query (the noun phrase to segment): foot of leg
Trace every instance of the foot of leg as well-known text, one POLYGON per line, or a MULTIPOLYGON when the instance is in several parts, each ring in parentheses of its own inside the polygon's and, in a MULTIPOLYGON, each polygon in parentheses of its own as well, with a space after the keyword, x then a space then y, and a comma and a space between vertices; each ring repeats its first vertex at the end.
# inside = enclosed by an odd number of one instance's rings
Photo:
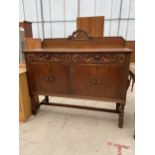
POLYGON ((124 104, 120 104, 119 113, 118 127, 121 128, 123 127, 123 123, 124 113, 124 107, 125 105, 124 104))
POLYGON ((39 99, 38 95, 32 95, 31 98, 31 104, 32 114, 35 115, 37 114, 37 110, 38 110, 40 106, 39 103, 39 99))

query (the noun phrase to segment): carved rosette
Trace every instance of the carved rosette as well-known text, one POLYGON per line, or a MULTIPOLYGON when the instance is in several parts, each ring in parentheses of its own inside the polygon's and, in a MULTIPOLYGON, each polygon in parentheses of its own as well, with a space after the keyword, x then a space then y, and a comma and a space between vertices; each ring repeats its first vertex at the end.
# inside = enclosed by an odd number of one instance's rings
POLYGON ((35 54, 33 53, 29 53, 27 56, 29 62, 34 62, 55 63, 85 63, 102 64, 106 64, 110 63, 117 64, 124 64, 125 60, 125 55, 123 54, 117 54, 99 53, 95 53, 97 54, 92 53, 86 54, 88 53, 73 53, 75 54, 61 53, 58 54, 54 53, 39 53, 35 54))

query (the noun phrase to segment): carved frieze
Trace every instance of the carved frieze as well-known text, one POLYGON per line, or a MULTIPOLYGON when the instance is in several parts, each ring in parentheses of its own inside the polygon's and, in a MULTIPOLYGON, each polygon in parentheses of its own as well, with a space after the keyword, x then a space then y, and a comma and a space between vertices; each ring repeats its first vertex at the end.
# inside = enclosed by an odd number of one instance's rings
POLYGON ((30 53, 26 55, 28 56, 27 57, 29 62, 34 62, 55 63, 83 63, 104 64, 109 63, 120 64, 124 64, 125 60, 125 55, 116 53, 118 54, 98 53, 88 53, 90 54, 84 53, 58 53, 60 54, 54 53, 30 53))

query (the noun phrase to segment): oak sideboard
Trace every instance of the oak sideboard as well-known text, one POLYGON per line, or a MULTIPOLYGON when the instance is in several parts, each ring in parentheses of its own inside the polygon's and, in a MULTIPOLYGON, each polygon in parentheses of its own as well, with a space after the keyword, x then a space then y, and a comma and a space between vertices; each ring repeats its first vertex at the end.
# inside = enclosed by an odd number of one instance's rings
POLYGON ((27 76, 29 85, 30 95, 31 95, 32 113, 36 114, 41 104, 65 107, 76 108, 91 110, 95 110, 115 113, 119 115, 118 122, 118 127, 122 128, 123 124, 124 109, 126 101, 126 95, 128 84, 128 78, 130 58, 131 50, 125 47, 125 40, 120 37, 104 37, 93 38, 89 36, 82 30, 78 30, 67 38, 49 39, 44 39, 41 43, 41 48, 37 48, 24 50, 27 69, 27 76), (116 109, 111 109, 98 108, 87 106, 73 105, 57 103, 50 103, 48 97, 49 96, 58 96, 90 99, 108 101, 116 104, 116 109), (44 95, 45 99, 39 104, 38 95, 44 95))

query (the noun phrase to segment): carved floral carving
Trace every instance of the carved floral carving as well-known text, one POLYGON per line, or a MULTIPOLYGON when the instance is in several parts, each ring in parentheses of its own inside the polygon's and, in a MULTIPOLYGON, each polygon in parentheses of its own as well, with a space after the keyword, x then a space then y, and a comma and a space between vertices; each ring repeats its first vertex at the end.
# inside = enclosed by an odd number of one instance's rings
POLYGON ((90 54, 84 53, 70 53, 72 54, 64 53, 59 54, 53 53, 41 53, 33 54, 35 53, 30 53, 27 55, 28 61, 33 62, 42 62, 47 63, 45 62, 62 63, 85 63, 102 64, 110 63, 119 64, 124 64, 125 60, 125 55, 123 54, 116 54, 98 53, 94 53, 90 54))

